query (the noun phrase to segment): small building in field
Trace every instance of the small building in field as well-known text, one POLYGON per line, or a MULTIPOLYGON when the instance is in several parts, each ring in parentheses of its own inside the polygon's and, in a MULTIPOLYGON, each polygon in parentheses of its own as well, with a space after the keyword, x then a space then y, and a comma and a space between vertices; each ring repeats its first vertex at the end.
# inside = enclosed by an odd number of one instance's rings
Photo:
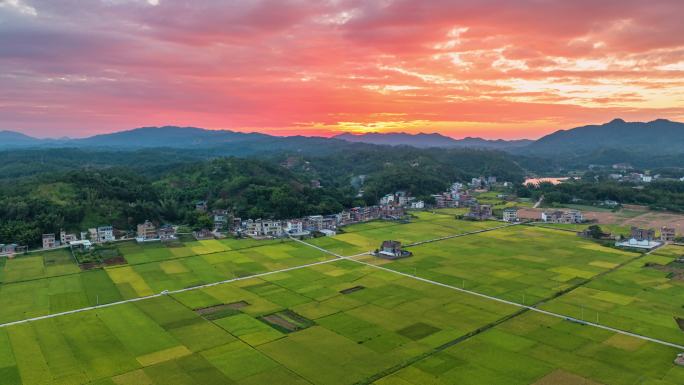
POLYGON ((647 229, 639 228, 632 226, 630 233, 630 238, 625 241, 616 243, 616 246, 628 247, 632 248, 645 249, 652 249, 661 245, 662 245, 662 242, 656 241, 655 238, 655 229, 647 229))
POLYGON ((392 240, 387 240, 382 243, 380 248, 376 251, 375 255, 382 258, 391 259, 397 259, 411 256, 413 254, 411 252, 403 250, 401 242, 392 240))
POLYGON ((42 243, 43 249, 51 249, 56 247, 60 244, 56 241, 55 235, 54 233, 50 233, 48 234, 43 234, 42 237, 42 243))
POLYGON ((322 229, 318 231, 326 236, 334 236, 336 235, 336 231, 335 230, 327 229, 322 229))
POLYGON ((672 242, 674 241, 676 237, 676 233, 675 228, 671 227, 664 226, 661 228, 660 239, 661 241, 666 242, 672 242))
POLYGON ((570 224, 574 224, 581 223, 583 219, 582 213, 578 210, 556 210, 554 211, 546 211, 542 212, 541 217, 541 221, 551 223, 570 224))
POLYGON ((71 248, 73 249, 77 249, 81 251, 87 251, 91 249, 92 245, 92 243, 88 240, 75 240, 70 243, 71 248))
POLYGON ((492 218, 492 206, 483 204, 484 205, 476 204, 470 207, 470 211, 466 214, 466 218, 477 220, 486 220, 492 218))
POLYGON ((647 229, 639 228, 633 225, 630 230, 630 238, 639 241, 651 241, 655 239, 655 230, 651 228, 647 229))
POLYGON ((518 209, 516 208, 507 208, 503 210, 503 221, 508 222, 518 222, 519 218, 518 217, 518 209))

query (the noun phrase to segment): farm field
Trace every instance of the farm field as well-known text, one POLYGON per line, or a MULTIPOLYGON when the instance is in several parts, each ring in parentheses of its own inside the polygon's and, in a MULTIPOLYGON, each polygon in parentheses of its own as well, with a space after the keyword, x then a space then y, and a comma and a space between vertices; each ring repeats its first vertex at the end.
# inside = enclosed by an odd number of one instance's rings
MULTIPOLYGON (((175 246, 125 244, 121 251, 135 263, 83 272, 63 255, 49 253, 0 262, 4 281, 0 287, 0 323, 153 294, 236 277, 245 277, 232 282, 0 328, 0 384, 122 385, 301 384, 325 385, 350 384, 484 384, 652 384, 671 385, 684 383, 684 369, 672 364, 677 349, 531 311, 351 261, 331 259, 330 255, 298 242, 225 240, 181 243, 175 246), (248 276, 319 261, 327 263, 256 277, 248 276), (172 249, 188 249, 173 255, 172 249)), ((642 266, 647 262, 664 265, 684 254, 684 247, 667 246, 645 256, 600 245, 565 231, 520 225, 409 247, 414 256, 392 262, 365 255, 353 258, 394 270, 527 305, 546 299, 540 308, 593 322, 598 311, 599 323, 680 344, 684 341, 673 316, 683 316, 684 282, 672 278, 671 271, 642 266), (554 299, 560 291, 580 285, 554 299)), ((346 227, 343 234, 309 241, 347 256, 377 248, 384 239, 396 239, 406 243, 501 226, 500 222, 476 222, 456 220, 453 212, 416 212, 412 223, 372 222, 346 227)))
POLYGON ((353 384, 414 356, 428 352, 432 349, 512 312, 513 308, 346 261, 338 262, 166 296, 13 326, 0 329, 0 372, 3 385, 22 384, 160 384, 262 384, 270 382, 285 384, 353 384), (291 330, 284 326, 274 327, 264 319, 286 313, 308 321, 303 329, 291 330), (231 304, 239 305, 215 312, 212 307, 231 304), (345 294, 339 292, 354 287, 363 287, 345 294))
POLYGON ((415 363, 375 382, 374 385, 420 385, 425 384, 500 385, 592 385, 609 384, 614 385, 651 384, 671 385, 684 383, 684 369, 672 365, 672 357, 679 352, 672 348, 599 329, 589 327, 540 314, 528 312, 463 342, 415 363))
MULTIPOLYGON (((574 316, 584 315, 585 319, 595 321, 597 316, 602 324, 650 336, 674 343, 684 344, 684 333, 675 321, 675 317, 684 318, 684 283, 682 276, 664 268, 644 267, 648 263, 664 266, 672 263, 676 257, 684 255, 684 246, 667 246, 604 276, 560 298, 554 300, 541 307, 544 309, 574 316)), ((681 264, 674 264, 675 268, 682 269, 681 264)))
POLYGON ((71 253, 67 250, 61 249, 47 252, 33 254, 29 256, 23 256, 11 259, 7 258, 0 258, 0 283, 14 282, 55 276, 78 273, 81 271, 75 263, 71 253))
MULTIPOLYGON (((140 262, 136 264, 115 266, 87 271, 80 271, 73 261, 68 269, 64 267, 59 269, 69 272, 63 275, 45 276, 44 272, 50 267, 39 268, 45 264, 45 256, 30 256, 7 260, 3 269, 4 277, 40 277, 28 280, 3 282, 0 289, 0 323, 55 313, 155 294, 165 290, 175 290, 199 285, 328 259, 333 258, 322 252, 291 241, 266 242, 263 246, 237 249, 232 251, 211 252, 203 255, 181 256, 174 259, 140 262)), ((153 254, 154 250, 168 251, 155 246, 145 250, 153 254)), ((53 255, 53 251, 44 255, 53 255)), ((204 248, 211 247, 204 244, 204 248)))
POLYGON ((520 303, 533 304, 629 260, 639 254, 604 247, 568 232, 529 226, 515 226, 506 228, 412 247, 413 257, 392 261, 383 260, 368 256, 364 260, 392 269, 460 287, 520 303))
MULTIPOLYGON (((539 223, 534 225, 535 226, 540 227, 553 228, 562 230, 579 232, 584 230, 593 224, 569 224, 547 223, 539 223)), ((613 224, 597 224, 605 232, 610 233, 613 235, 620 235, 629 236, 630 232, 630 226, 625 226, 613 224)))
MULTIPOLYGON (((456 220, 453 215, 443 213, 421 212, 412 212, 418 218, 411 223, 401 224, 394 223, 384 226, 378 226, 368 227, 369 224, 352 225, 344 228, 345 232, 332 237, 313 239, 311 243, 330 251, 349 256, 374 250, 378 248, 383 240, 398 240, 406 244, 484 229, 502 226, 502 223, 494 221, 472 221, 456 220)), ((370 222, 381 224, 385 222, 370 222)))

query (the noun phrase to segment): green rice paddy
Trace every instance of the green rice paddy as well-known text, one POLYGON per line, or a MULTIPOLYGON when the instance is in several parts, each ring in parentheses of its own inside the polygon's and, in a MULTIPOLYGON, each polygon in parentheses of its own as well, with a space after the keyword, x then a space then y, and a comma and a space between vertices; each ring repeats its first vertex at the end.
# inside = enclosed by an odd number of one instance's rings
MULTIPOLYGON (((123 243, 118 245, 128 264, 81 272, 68 252, 60 251, 0 261, 0 323, 150 295, 238 277, 246 278, 222 284, 0 328, 0 384, 126 385, 297 384, 331 385, 342 384, 460 384, 652 384, 671 385, 684 383, 684 368, 672 364, 678 349, 538 313, 347 260, 330 261, 332 256, 297 242, 230 240, 180 242, 172 245, 123 243), (258 277, 247 276, 320 261, 330 262, 258 277)), ((515 226, 408 247, 414 256, 392 262, 368 256, 353 257, 393 270, 493 296, 592 321, 599 312, 599 323, 684 345, 684 340, 673 317, 684 317, 684 284, 673 271, 671 263, 684 253, 684 248, 669 246, 645 256, 600 245, 565 231, 527 226, 515 226), (668 268, 644 267, 647 262, 668 268)), ((457 221, 452 210, 416 213, 412 223, 373 222, 351 226, 335 237, 319 238, 310 242, 346 256, 376 249, 383 240, 396 239, 405 244, 502 226, 499 222, 457 221)))

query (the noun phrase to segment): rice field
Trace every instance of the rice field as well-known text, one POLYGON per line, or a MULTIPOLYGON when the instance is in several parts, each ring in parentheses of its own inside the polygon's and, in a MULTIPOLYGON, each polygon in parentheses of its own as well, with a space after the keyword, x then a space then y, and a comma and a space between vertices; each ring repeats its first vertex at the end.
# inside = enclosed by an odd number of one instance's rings
POLYGON ((606 247, 578 237, 573 233, 536 227, 518 225, 501 229, 410 247, 413 257, 390 262, 369 256, 363 260, 380 264, 388 268, 505 299, 519 303, 532 304, 551 297, 638 256, 638 254, 606 247))
MULTIPOLYGON (((519 308, 347 260, 332 261, 328 254, 294 241, 229 240, 179 242, 173 245, 124 243, 119 246, 129 264, 82 272, 66 252, 52 252, 0 261, 0 323, 144 296, 237 277, 245 277, 232 282, 0 328, 0 384, 122 385, 301 384, 317 385, 532 384, 536 385, 591 384, 650 384, 671 385, 684 383, 684 368, 672 364, 678 349, 519 308), (319 261, 327 263, 258 277, 248 276, 319 261)), ((528 226, 515 226, 409 247, 414 256, 392 262, 363 255, 354 258, 390 269, 528 305, 541 301, 540 308, 575 317, 600 323, 677 343, 684 342, 674 317, 684 317, 684 283, 664 267, 684 254, 684 247, 667 246, 648 256, 606 247, 564 231, 528 226)), ((456 221, 453 209, 435 212, 415 212, 411 223, 373 222, 350 226, 337 236, 313 239, 312 243, 347 256, 376 249, 383 240, 394 239, 405 244, 501 226, 500 222, 456 221)))
POLYGON ((374 382, 375 385, 420 385, 425 384, 500 385, 589 385, 612 384, 619 385, 650 384, 671 385, 684 383, 684 369, 671 364, 673 357, 679 352, 675 349, 535 313, 526 313, 467 340, 412 364, 374 382))
POLYGON ((675 343, 684 344, 684 334, 674 318, 684 318, 684 280, 680 277, 674 276, 668 271, 646 266, 648 264, 656 264, 662 266, 670 264, 678 257, 684 255, 684 246, 667 246, 589 283, 562 297, 545 304, 542 308, 556 312, 577 316, 594 321, 598 319, 602 324, 654 337, 675 343))
POLYGON ((24 256, 8 260, 3 268, 3 280, 0 286, 0 323, 51 314, 155 294, 167 290, 176 290, 328 259, 333 257, 320 251, 289 241, 268 241, 258 245, 252 240, 245 240, 245 245, 235 244, 232 250, 226 249, 232 244, 221 241, 201 241, 174 248, 164 246, 160 243, 139 245, 131 242, 122 245, 121 249, 124 256, 134 262, 126 265, 120 265, 82 272, 66 251, 50 252, 40 255, 24 256), (48 263, 53 257, 64 263, 54 266, 48 263), (188 249, 178 256, 172 253, 177 249, 188 249))
POLYGON ((266 279, 255 278, 193 291, 24 324, 0 328, 0 372, 3 384, 158 384, 262 384, 271 381, 283 384, 352 384, 475 329, 481 324, 493 321, 514 310, 469 296, 345 261, 270 276, 266 279), (309 327, 287 333, 270 326, 260 317, 285 310, 311 322, 309 327), (237 302, 246 303, 241 308, 211 320, 204 318, 196 309, 237 302), (362 289, 346 295, 338 292, 351 285, 363 285, 362 289))

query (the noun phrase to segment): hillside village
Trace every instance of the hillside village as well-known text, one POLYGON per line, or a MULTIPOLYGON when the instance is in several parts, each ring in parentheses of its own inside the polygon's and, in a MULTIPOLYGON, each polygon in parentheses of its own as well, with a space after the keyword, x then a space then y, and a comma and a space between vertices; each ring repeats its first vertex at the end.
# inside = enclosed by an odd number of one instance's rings
MULTIPOLYGON (((521 217, 517 206, 508 206, 496 212, 491 204, 478 202, 477 195, 492 191, 505 191, 511 187, 511 182, 498 182, 495 176, 473 178, 469 183, 454 182, 446 191, 430 195, 431 202, 416 199, 408 191, 399 191, 381 196, 377 205, 350 208, 336 214, 324 215, 312 215, 300 218, 275 219, 255 218, 244 219, 233 215, 230 210, 210 207, 206 201, 195 201, 194 210, 209 215, 213 223, 212 228, 186 229, 183 225, 163 223, 159 224, 148 220, 137 225, 134 232, 116 229, 109 225, 98 226, 76 234, 61 230, 58 234, 48 233, 42 235, 42 250, 70 247, 86 251, 96 245, 119 241, 134 240, 139 243, 175 241, 182 235, 192 236, 195 240, 219 239, 229 237, 241 238, 246 237, 258 240, 291 237, 304 238, 336 235, 344 226, 376 220, 409 222, 411 211, 457 208, 468 209, 464 214, 458 216, 462 219, 478 221, 495 220, 511 223, 524 221, 554 224, 574 224, 587 223, 581 211, 574 209, 546 209, 541 211, 536 218, 521 217)), ((673 242, 676 236, 674 228, 662 226, 658 238, 654 229, 631 228, 630 235, 624 238, 607 233, 595 238, 615 240, 615 246, 649 250, 668 242, 673 242)), ((27 252, 29 248, 16 244, 0 244, 0 256, 10 256, 27 252)), ((496 194, 497 199, 511 201, 509 194, 502 192, 496 194)), ((578 232, 579 236, 590 237, 588 230, 578 232)))

